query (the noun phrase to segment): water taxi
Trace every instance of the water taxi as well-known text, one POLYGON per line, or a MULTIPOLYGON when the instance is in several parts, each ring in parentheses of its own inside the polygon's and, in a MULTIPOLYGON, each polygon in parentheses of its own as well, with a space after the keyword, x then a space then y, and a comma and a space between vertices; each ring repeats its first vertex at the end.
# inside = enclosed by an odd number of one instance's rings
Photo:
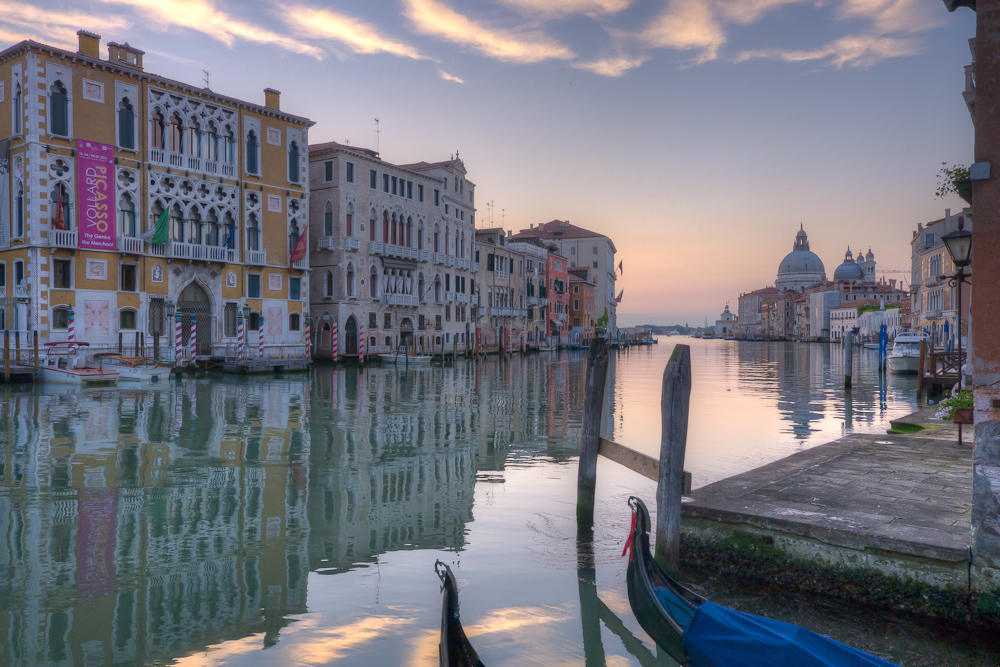
POLYGON ((890 372, 901 374, 917 373, 919 368, 920 354, 920 342, 929 340, 928 336, 921 332, 903 332, 896 336, 894 344, 888 353, 886 361, 890 372))
POLYGON ((86 356, 87 343, 65 342, 45 343, 45 358, 39 369, 42 382, 82 386, 116 385, 120 375, 117 371, 96 367, 88 366, 86 356))

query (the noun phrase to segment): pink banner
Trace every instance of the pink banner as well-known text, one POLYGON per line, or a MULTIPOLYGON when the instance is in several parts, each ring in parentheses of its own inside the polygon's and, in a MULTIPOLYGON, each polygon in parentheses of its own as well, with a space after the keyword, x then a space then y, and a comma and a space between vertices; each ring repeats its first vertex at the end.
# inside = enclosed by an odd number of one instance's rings
POLYGON ((77 140, 77 166, 78 214, 78 248, 106 250, 116 250, 116 219, 114 167, 114 146, 83 140, 77 140))

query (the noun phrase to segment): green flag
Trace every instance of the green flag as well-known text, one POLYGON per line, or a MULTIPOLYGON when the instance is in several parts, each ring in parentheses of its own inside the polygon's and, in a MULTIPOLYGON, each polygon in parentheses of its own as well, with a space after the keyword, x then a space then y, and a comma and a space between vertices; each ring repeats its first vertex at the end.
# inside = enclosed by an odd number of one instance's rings
POLYGON ((155 223, 153 227, 140 237, 145 240, 149 240, 153 244, 165 244, 169 240, 168 229, 168 223, 169 219, 168 210, 164 210, 155 223))

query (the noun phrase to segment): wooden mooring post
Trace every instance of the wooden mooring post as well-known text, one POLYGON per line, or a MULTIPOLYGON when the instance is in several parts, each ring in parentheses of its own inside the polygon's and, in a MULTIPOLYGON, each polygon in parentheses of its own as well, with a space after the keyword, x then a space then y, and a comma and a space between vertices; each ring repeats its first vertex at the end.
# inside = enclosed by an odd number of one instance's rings
POLYGON ((662 427, 657 494, 657 510, 655 544, 655 561, 669 573, 676 576, 680 563, 680 537, 681 499, 684 489, 684 462, 688 424, 690 393, 692 384, 690 350, 689 345, 676 345, 663 375, 661 402, 661 419, 662 427))
POLYGON ((844 385, 846 389, 852 387, 853 365, 853 332, 845 332, 843 340, 844 350, 844 385))
POLYGON ((40 379, 40 370, 39 347, 39 333, 37 329, 33 331, 33 345, 34 367, 34 375, 36 382, 40 379))
POLYGON ((596 469, 601 437, 601 420, 604 398, 608 364, 608 353, 605 338, 595 338, 589 348, 586 371, 584 405, 582 420, 580 455, 578 473, 578 489, 577 512, 578 535, 592 533, 596 488, 596 469))
POLYGON ((924 383, 926 369, 925 364, 927 353, 927 344, 926 340, 921 340, 919 346, 918 374, 917 385, 917 390, 918 394, 922 391, 924 383))

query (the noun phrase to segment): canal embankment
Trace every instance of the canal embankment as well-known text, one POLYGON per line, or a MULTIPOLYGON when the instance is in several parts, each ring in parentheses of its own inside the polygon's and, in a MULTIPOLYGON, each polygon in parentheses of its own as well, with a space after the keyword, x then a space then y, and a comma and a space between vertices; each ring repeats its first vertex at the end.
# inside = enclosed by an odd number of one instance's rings
POLYGON ((972 442, 959 447, 957 426, 933 419, 933 407, 895 421, 887 434, 854 433, 761 467, 696 489, 682 506, 683 557, 687 565, 704 566, 724 574, 760 579, 841 597, 938 616, 997 621, 996 591, 973 590, 971 573, 972 442))

